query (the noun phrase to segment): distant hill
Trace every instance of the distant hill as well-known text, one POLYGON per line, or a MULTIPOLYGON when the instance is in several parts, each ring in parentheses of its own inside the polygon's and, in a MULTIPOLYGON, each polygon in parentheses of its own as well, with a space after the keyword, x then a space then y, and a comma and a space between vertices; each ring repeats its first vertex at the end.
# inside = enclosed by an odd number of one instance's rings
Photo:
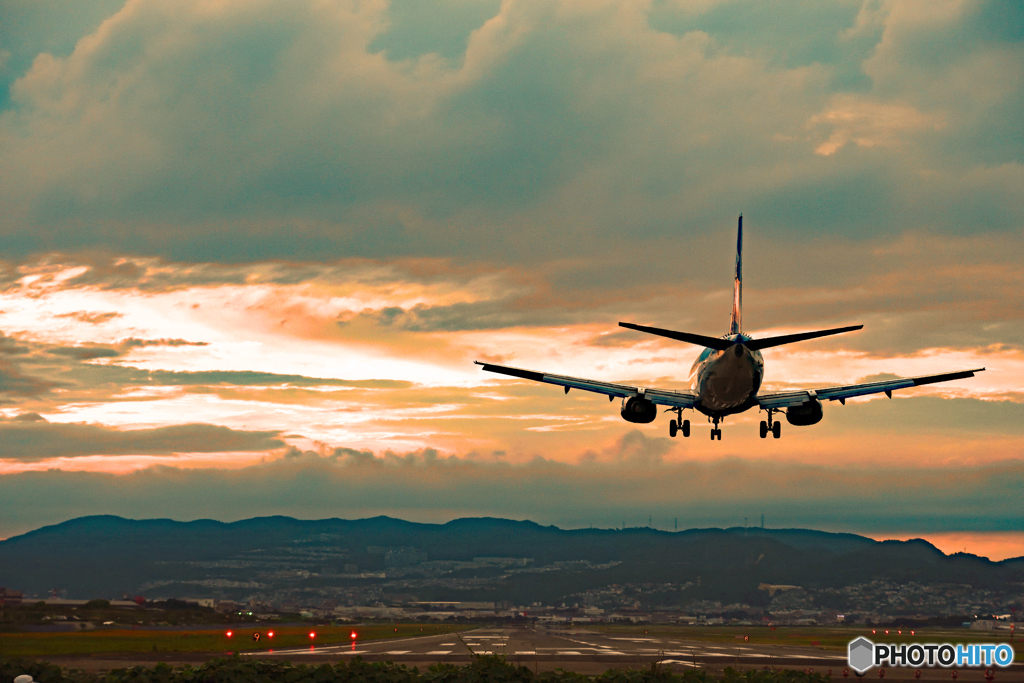
MULTIPOLYGON (((481 557, 531 557, 534 568, 579 561, 579 565, 561 565, 560 571, 508 574, 472 591, 427 587, 419 591, 421 599, 507 599, 514 602, 551 601, 568 594, 617 583, 695 583, 708 598, 757 604, 767 598, 759 583, 835 588, 878 580, 930 583, 967 583, 977 587, 1001 588, 1024 579, 1022 559, 994 562, 965 553, 948 556, 922 540, 877 542, 861 536, 799 529, 695 529, 671 533, 646 528, 565 530, 532 522, 487 518, 460 519, 444 524, 418 524, 385 517, 357 520, 332 519, 307 521, 278 516, 225 523, 215 521, 129 520, 113 516, 92 516, 50 526, 0 542, 0 584, 40 596, 57 587, 70 597, 87 598, 138 594, 172 596, 204 594, 240 597, 275 581, 303 581, 306 588, 324 591, 332 587, 367 584, 350 576, 353 565, 364 571, 384 571, 388 549, 414 549, 433 561, 468 561, 481 557)), ((486 574, 470 568, 467 575, 486 574)))

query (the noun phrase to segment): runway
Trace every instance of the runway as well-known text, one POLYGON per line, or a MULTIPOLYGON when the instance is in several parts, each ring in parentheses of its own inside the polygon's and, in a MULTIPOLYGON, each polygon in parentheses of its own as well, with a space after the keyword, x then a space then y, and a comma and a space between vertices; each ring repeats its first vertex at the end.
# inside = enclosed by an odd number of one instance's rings
MULTIPOLYGON (((586 674, 597 674, 611 668, 639 668, 656 663, 676 669, 703 668, 720 670, 726 667, 742 669, 762 668, 813 669, 839 680, 847 666, 844 652, 757 642, 716 643, 624 633, 598 633, 582 630, 560 630, 525 627, 485 628, 453 634, 403 639, 320 644, 304 648, 245 652, 244 656, 288 659, 294 662, 335 661, 358 656, 369 661, 390 661, 423 667, 437 662, 468 663, 474 655, 501 654, 511 663, 540 671, 560 668, 586 674)), ((1024 681, 1020 664, 999 672, 998 681, 1024 681)), ((935 669, 922 671, 922 680, 951 680, 949 669, 935 669)), ((914 680, 912 669, 887 669, 888 680, 914 680)), ((984 681, 983 670, 960 670, 959 681, 984 681)), ((877 671, 871 670, 867 677, 878 678, 877 671)), ((848 678, 857 679, 853 672, 848 672, 848 678)))

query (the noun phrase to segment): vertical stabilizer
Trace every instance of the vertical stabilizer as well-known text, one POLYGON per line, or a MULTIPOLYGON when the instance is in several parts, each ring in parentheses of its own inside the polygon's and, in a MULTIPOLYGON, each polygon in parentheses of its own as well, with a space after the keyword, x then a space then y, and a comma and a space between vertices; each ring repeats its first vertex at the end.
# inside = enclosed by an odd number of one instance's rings
POLYGON ((729 334, 737 334, 741 333, 742 291, 742 239, 743 235, 742 220, 742 213, 739 217, 735 268, 734 295, 732 310, 730 330, 729 334))

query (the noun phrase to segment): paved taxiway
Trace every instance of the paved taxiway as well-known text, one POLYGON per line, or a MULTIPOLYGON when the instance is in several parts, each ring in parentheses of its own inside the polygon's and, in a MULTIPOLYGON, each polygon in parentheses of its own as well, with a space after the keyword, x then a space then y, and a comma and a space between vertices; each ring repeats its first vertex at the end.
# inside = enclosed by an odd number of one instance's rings
MULTIPOLYGON (((742 669, 763 668, 813 669, 840 679, 846 666, 845 653, 812 648, 753 642, 718 643, 623 633, 598 633, 582 630, 552 630, 517 627, 476 630, 416 638, 322 644, 301 648, 246 652, 245 656, 288 659, 294 661, 333 661, 358 656, 369 661, 389 661, 422 667, 437 662, 468 663, 474 653, 504 655, 509 662, 541 670, 565 669, 587 674, 599 673, 610 668, 630 668, 645 667, 657 662, 677 669, 696 668, 721 669, 729 666, 742 669)), ((998 681, 1024 681, 1024 670, 1018 665, 1011 670, 1000 671, 998 681)), ((922 680, 951 680, 949 670, 938 669, 923 671, 922 680)), ((913 669, 891 669, 886 672, 889 680, 913 680, 913 669)), ((959 681, 983 681, 983 670, 960 671, 959 681)), ((879 678, 873 669, 868 677, 879 678)), ((850 671, 849 678, 856 680, 856 676, 850 671)))

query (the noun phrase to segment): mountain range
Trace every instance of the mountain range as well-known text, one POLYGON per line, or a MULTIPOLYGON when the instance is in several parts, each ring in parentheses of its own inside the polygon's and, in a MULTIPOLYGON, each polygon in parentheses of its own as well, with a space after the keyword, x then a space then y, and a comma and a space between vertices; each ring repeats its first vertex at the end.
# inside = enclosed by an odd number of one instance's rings
POLYGON ((303 520, 277 516, 226 523, 215 521, 131 520, 113 516, 91 516, 49 526, 0 542, 0 585, 40 597, 57 588, 68 597, 86 599, 136 594, 171 597, 199 594, 235 598, 283 582, 294 586, 297 581, 324 591, 401 578, 410 586, 409 580, 436 575, 447 580, 421 581, 417 592, 421 599, 498 599, 520 604, 558 600, 566 595, 615 584, 693 584, 706 599, 757 604, 767 600, 762 584, 784 584, 816 589, 840 588, 877 581, 928 584, 967 584, 980 589, 1007 591, 1024 584, 1024 557, 995 562, 966 553, 946 555, 924 540, 879 542, 859 535, 799 529, 717 528, 669 532, 647 528, 567 530, 526 521, 485 518, 458 519, 444 524, 420 524, 391 518, 303 520), (525 558, 527 570, 516 572, 497 562, 493 568, 483 558, 525 558), (459 578, 476 578, 476 584, 461 586, 459 578))

